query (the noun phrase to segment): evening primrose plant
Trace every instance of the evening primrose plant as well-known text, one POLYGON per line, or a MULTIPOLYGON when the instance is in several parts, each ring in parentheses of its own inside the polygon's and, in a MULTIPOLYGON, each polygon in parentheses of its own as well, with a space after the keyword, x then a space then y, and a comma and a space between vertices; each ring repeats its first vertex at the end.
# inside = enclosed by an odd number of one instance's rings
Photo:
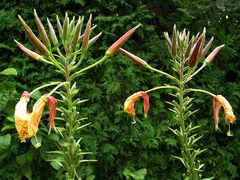
POLYGON ((93 154, 90 152, 82 152, 80 145, 81 138, 76 134, 79 134, 79 130, 90 124, 82 122, 87 118, 83 117, 76 107, 88 100, 81 100, 76 97, 79 90, 77 84, 76 79, 83 75, 88 70, 104 62, 116 53, 123 44, 134 32, 140 25, 135 26, 127 32, 111 46, 106 50, 105 54, 94 63, 85 67, 82 63, 87 58, 87 54, 90 48, 102 34, 102 32, 91 38, 91 32, 97 27, 92 25, 92 14, 89 18, 83 32, 84 17, 77 17, 73 16, 71 20, 66 12, 63 24, 57 15, 56 20, 57 28, 54 28, 49 19, 47 19, 48 27, 48 34, 35 10, 34 11, 35 21, 41 38, 38 38, 24 20, 18 15, 22 25, 27 36, 38 52, 33 51, 27 48, 19 42, 15 40, 19 48, 31 58, 51 66, 55 66, 55 70, 59 75, 59 81, 41 85, 36 89, 31 92, 24 91, 20 99, 15 108, 15 123, 21 142, 26 142, 27 138, 31 138, 33 143, 36 148, 40 148, 41 144, 37 136, 39 129, 38 127, 45 107, 47 103, 49 104, 50 124, 49 135, 52 128, 60 135, 61 139, 56 142, 56 150, 47 152, 50 156, 49 160, 51 164, 55 169, 65 171, 66 179, 80 179, 81 175, 77 173, 82 162, 96 161, 97 160, 85 159, 84 155, 93 154), (32 94, 49 86, 53 86, 52 91, 41 96, 33 106, 32 111, 28 111, 27 105, 32 94), (54 118, 64 123, 64 126, 59 127, 55 126, 54 118), (58 98, 52 97, 54 93, 58 98))
MULTIPOLYGON (((192 102, 194 98, 192 92, 203 93, 212 97, 214 120, 215 128, 217 131, 219 120, 220 112, 223 106, 225 116, 225 120, 229 127, 228 136, 233 136, 230 130, 230 126, 236 119, 230 104, 224 96, 220 95, 216 95, 206 90, 193 88, 189 87, 188 84, 203 68, 209 65, 224 45, 218 46, 208 55, 207 54, 212 44, 213 38, 211 38, 206 44, 206 31, 204 28, 203 33, 190 37, 190 32, 184 29, 182 32, 177 31, 175 25, 171 37, 170 37, 168 33, 163 33, 166 39, 166 43, 171 56, 172 70, 171 74, 155 68, 149 65, 146 61, 122 48, 119 50, 130 59, 144 68, 148 69, 153 73, 157 73, 168 78, 169 82, 166 84, 147 90, 137 92, 127 98, 124 104, 124 111, 131 115, 133 118, 133 123, 136 123, 135 117, 136 113, 134 108, 134 104, 141 96, 143 99, 145 116, 147 115, 149 108, 149 94, 154 91, 161 89, 172 89, 175 93, 170 94, 175 98, 170 102, 166 102, 172 106, 170 109, 175 115, 174 119, 177 123, 179 127, 176 129, 169 128, 179 139, 181 155, 175 156, 174 157, 180 160, 186 168, 186 172, 183 175, 184 179, 197 180, 202 179, 203 164, 196 157, 207 149, 198 149, 196 142, 203 136, 199 136, 195 130, 201 126, 194 126, 189 120, 191 115, 197 111, 195 110, 191 111, 192 102)), ((208 180, 213 178, 204 178, 208 180)))

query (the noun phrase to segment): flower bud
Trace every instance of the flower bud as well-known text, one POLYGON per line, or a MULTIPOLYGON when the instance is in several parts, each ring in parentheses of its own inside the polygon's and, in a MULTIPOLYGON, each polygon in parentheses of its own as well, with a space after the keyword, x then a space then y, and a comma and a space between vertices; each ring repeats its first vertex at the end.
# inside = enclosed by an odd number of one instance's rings
POLYGON ((164 34, 166 41, 167 46, 170 53, 172 53, 171 49, 172 45, 172 43, 169 37, 169 36, 168 32, 164 32, 164 34))
POLYGON ((63 37, 62 35, 63 41, 66 41, 67 39, 68 32, 69 28, 68 30, 69 24, 69 20, 67 12, 65 13, 65 17, 63 25, 63 37))
POLYGON ((38 60, 42 57, 40 55, 32 51, 25 47, 20 43, 18 41, 14 40, 17 44, 20 49, 30 57, 34 59, 38 60))
POLYGON ((58 16, 57 14, 56 18, 57 22, 57 26, 60 38, 64 37, 63 36, 63 29, 58 16))
POLYGON ((135 31, 141 24, 138 25, 132 28, 128 31, 114 43, 110 46, 110 48, 106 51, 106 55, 111 56, 116 53, 119 49, 125 42, 135 31))
POLYGON ((30 28, 21 17, 19 14, 18 16, 22 24, 27 35, 32 43, 42 55, 49 55, 49 51, 48 50, 42 43, 35 35, 30 28))
POLYGON ((134 61, 136 63, 142 66, 148 65, 147 64, 147 62, 146 62, 142 59, 135 55, 121 48, 118 50, 123 53, 125 55, 130 59, 134 61))
POLYGON ((58 40, 55 33, 54 29, 51 23, 47 17, 47 20, 49 28, 50 36, 54 46, 57 46, 58 44, 58 40))
POLYGON ((50 42, 44 27, 40 19, 37 14, 36 10, 34 9, 35 22, 36 22, 38 30, 39 31, 43 41, 43 44, 47 46, 48 47, 52 46, 50 44, 50 42))
POLYGON ((96 42, 101 35, 103 33, 101 32, 89 40, 89 46, 90 46, 96 42))
POLYGON ((202 52, 204 45, 205 41, 206 29, 204 28, 202 35, 202 40, 200 44, 200 46, 198 52, 197 59, 201 59, 203 56, 202 57, 202 52))
POLYGON ((206 63, 210 63, 215 57, 221 49, 221 48, 225 46, 223 45, 219 45, 221 46, 216 47, 208 56, 205 60, 206 63))
POLYGON ((177 38, 176 25, 174 25, 173 30, 172 38, 172 42, 171 51, 173 56, 175 56, 177 52, 177 38))
POLYGON ((88 48, 90 35, 91 23, 92 16, 91 13, 85 29, 84 36, 83 34, 82 47, 83 49, 87 49, 88 48))
POLYGON ((202 57, 204 57, 206 55, 212 44, 214 38, 213 36, 203 49, 202 52, 202 57))
POLYGON ((73 49, 75 48, 78 42, 80 34, 81 34, 81 31, 83 20, 84 19, 79 17, 76 27, 75 32, 72 39, 71 46, 73 49))
POLYGON ((198 58, 198 54, 200 46, 201 43, 203 39, 203 35, 201 35, 198 39, 193 48, 190 56, 189 61, 188 63, 189 67, 194 67, 198 59, 196 58, 198 58))

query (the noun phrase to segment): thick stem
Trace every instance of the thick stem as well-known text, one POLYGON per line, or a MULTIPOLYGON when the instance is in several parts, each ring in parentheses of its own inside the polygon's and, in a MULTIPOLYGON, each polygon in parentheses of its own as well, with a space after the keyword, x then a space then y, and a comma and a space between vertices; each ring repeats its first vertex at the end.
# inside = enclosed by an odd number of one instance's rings
POLYGON ((185 124, 185 120, 184 115, 186 114, 184 104, 184 89, 185 91, 184 67, 185 63, 184 62, 184 58, 181 58, 180 60, 179 75, 179 115, 178 119, 179 119, 180 130, 179 130, 181 133, 180 137, 182 145, 182 155, 186 165, 187 171, 187 175, 190 179, 191 180, 197 180, 199 176, 197 171, 196 170, 195 161, 193 157, 192 159, 191 152, 191 146, 189 146, 188 139, 189 132, 187 130, 185 124))

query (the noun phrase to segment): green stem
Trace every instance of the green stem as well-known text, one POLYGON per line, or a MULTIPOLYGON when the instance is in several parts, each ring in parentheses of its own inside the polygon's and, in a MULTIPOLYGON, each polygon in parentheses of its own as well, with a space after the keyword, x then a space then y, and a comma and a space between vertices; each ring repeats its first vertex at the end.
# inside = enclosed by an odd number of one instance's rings
POLYGON ((213 97, 217 96, 216 95, 208 91, 200 89, 198 89, 190 88, 186 90, 194 92, 199 92, 207 94, 213 97))
POLYGON ((53 94, 57 89, 64 85, 70 83, 68 82, 63 82, 61 83, 57 86, 49 93, 48 94, 49 96, 53 94))
POLYGON ((204 62, 201 67, 190 76, 189 77, 187 80, 188 82, 190 80, 202 70, 206 65, 206 63, 204 62))
POLYGON ((60 84, 60 82, 54 82, 49 84, 43 85, 37 88, 30 92, 30 96, 36 92, 37 91, 43 88, 50 86, 57 85, 55 84, 60 84))
POLYGON ((77 68, 82 62, 85 57, 86 53, 86 49, 85 51, 81 49, 80 50, 82 51, 80 59, 74 67, 73 65, 73 69, 77 68))
POLYGON ((64 66, 58 62, 57 61, 53 55, 51 52, 49 57, 54 66, 56 66, 62 73, 66 72, 64 70, 64 66))
POLYGON ((159 89, 177 89, 177 90, 179 89, 175 86, 167 85, 163 86, 161 86, 150 89, 144 92, 148 93, 159 89))
POLYGON ((144 66, 150 70, 154 71, 162 75, 163 75, 168 78, 177 82, 178 82, 178 79, 167 73, 160 70, 154 68, 148 65, 144 66))
POLYGON ((88 66, 84 68, 79 71, 78 71, 71 75, 70 79, 76 78, 76 77, 80 75, 84 72, 98 65, 99 64, 100 64, 109 58, 108 54, 107 56, 106 54, 103 58, 93 64, 88 66))
POLYGON ((179 61, 179 93, 179 114, 177 118, 179 119, 180 131, 179 129, 180 134, 180 138, 182 146, 182 156, 187 169, 187 176, 192 180, 196 180, 198 176, 198 172, 196 171, 195 160, 191 155, 192 148, 188 143, 189 136, 188 138, 189 133, 185 125, 185 120, 184 115, 185 117, 186 111, 184 106, 184 102, 185 84, 185 77, 187 76, 184 76, 184 66, 185 64, 183 56, 179 61))

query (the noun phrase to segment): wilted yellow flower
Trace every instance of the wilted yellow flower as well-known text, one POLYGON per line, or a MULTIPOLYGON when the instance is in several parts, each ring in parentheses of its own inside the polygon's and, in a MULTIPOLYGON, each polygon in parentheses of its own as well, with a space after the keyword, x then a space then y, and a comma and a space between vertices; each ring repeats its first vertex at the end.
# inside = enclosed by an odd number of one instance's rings
POLYGON ((213 100, 214 117, 215 128, 218 129, 218 125, 220 112, 222 107, 223 107, 225 116, 226 123, 233 123, 236 119, 236 118, 233 112, 232 108, 230 104, 226 99, 226 98, 221 95, 216 95, 213 100))
POLYGON ((131 115, 134 118, 136 114, 134 106, 135 101, 141 97, 143 97, 144 101, 144 114, 146 117, 149 109, 149 97, 147 93, 143 91, 139 91, 141 92, 137 92, 131 95, 131 96, 127 98, 124 104, 124 111, 131 115))
MULTIPOLYGON (((14 116, 15 120, 15 125, 19 135, 21 142, 26 142, 25 139, 28 138, 35 136, 38 130, 38 128, 42 115, 45 106, 48 101, 50 102, 55 102, 55 110, 57 105, 56 103, 56 99, 55 101, 49 101, 49 97, 53 98, 52 96, 44 95, 40 97, 34 105, 31 113, 29 113, 27 109, 27 105, 30 99, 30 94, 26 91, 25 90, 15 108, 15 112, 14 116)), ((50 127, 54 126, 53 118, 55 117, 56 111, 52 110, 52 113, 50 110, 50 127)), ((49 106, 53 107, 52 105, 49 106)))

